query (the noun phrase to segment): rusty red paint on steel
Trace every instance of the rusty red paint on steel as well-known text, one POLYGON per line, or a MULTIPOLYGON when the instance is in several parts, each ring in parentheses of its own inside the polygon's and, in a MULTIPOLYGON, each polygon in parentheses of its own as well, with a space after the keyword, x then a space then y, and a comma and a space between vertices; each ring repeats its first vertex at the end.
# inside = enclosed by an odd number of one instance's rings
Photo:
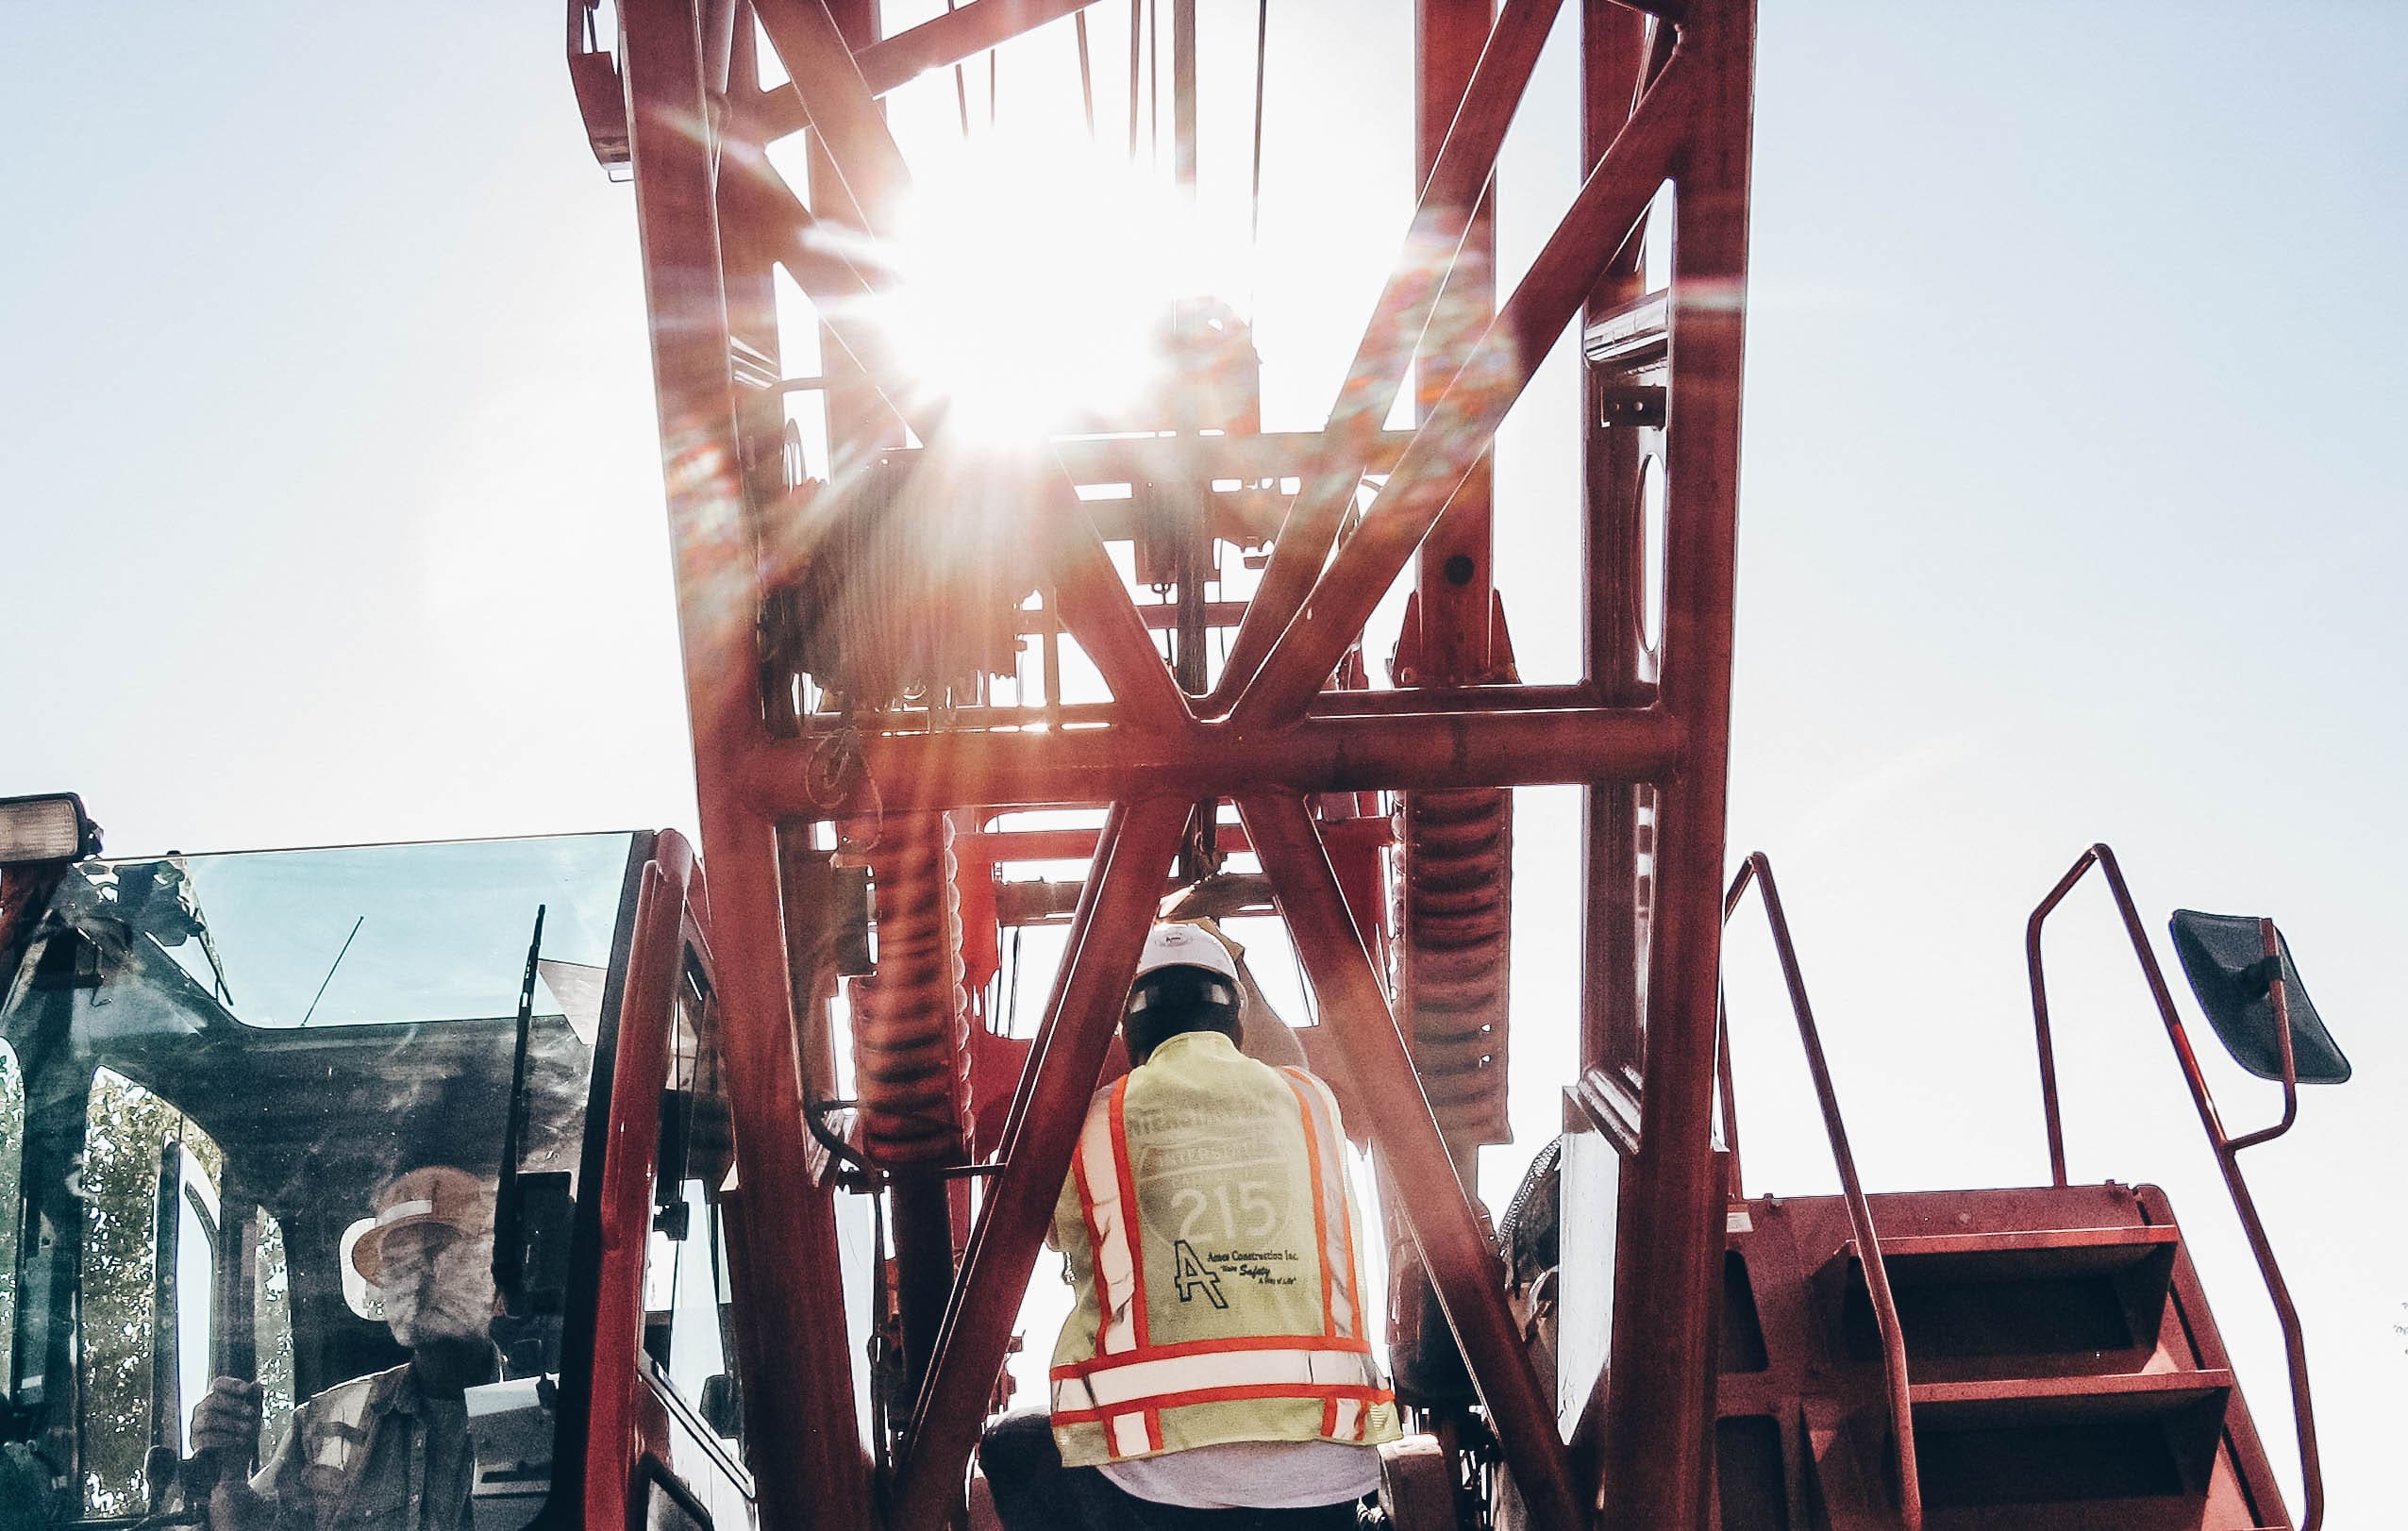
POLYGON ((991 1182, 914 1412, 897 1478, 889 1524, 911 1527, 943 1525, 959 1506, 962 1477, 1032 1265, 1070 1165, 1071 1153, 1190 807, 1180 798, 1160 798, 1114 807, 1041 1027, 1004 1128, 1002 1156, 1007 1168, 991 1182))
MULTIPOLYGON (((1453 496, 1420 549, 1414 607, 1418 631, 1409 628, 1400 641, 1416 650, 1418 674, 1426 682, 1464 685, 1503 677, 1491 674, 1493 461, 1483 456, 1453 496)), ((1493 0, 1416 0, 1416 172, 1428 185, 1453 121, 1459 116, 1490 35, 1493 0)), ((1495 182, 1480 189, 1445 289, 1433 308, 1414 372, 1420 416, 1442 395, 1461 357, 1494 318, 1496 296, 1495 182)), ((1560 5, 1546 7, 1551 23, 1560 5)))
POLYGON ((1677 56, 1614 148, 1583 185, 1567 213, 1413 439, 1355 531, 1316 582, 1229 711, 1234 722, 1276 724, 1296 717, 1362 628, 1381 596, 1494 440, 1497 427, 1654 195, 1689 123, 1690 74, 1677 56))
MULTIPOLYGON (((1647 545, 1642 512, 1647 460, 1641 430, 1603 424, 1602 399, 1608 378, 1600 368, 1587 368, 1582 419, 1583 509, 1582 651, 1584 684, 1596 694, 1628 706, 1651 700, 1653 683, 1641 677, 1647 545)), ((1641 1063, 1638 877, 1640 787, 1610 779, 1590 784, 1582 794, 1583 928, 1580 1068, 1636 1072, 1641 1063)), ((1600 162, 1640 97, 1647 44, 1645 17, 1613 0, 1581 0, 1582 164, 1591 169, 1600 162)), ((1641 295, 1641 230, 1633 230, 1591 294, 1584 317, 1588 323, 1641 295)))
POLYGON ((1664 158, 1676 187, 1671 292, 1662 703, 1688 730, 1681 774, 1659 791, 1642 1135, 1617 1236, 1614 1313, 1646 1317, 1615 1326, 1598 1466, 1609 1524, 1700 1527, 1709 1516, 1715 1367, 1711 1342, 1721 1278, 1723 1181, 1711 1140, 1729 716, 1754 6, 1746 0, 1691 6, 1671 58, 1591 180, 1608 176, 1664 100, 1681 102, 1679 141, 1664 158))
MULTIPOLYGON (((665 1440, 640 1439, 633 1406, 644 1320, 643 1285, 646 1241, 641 1237, 605 1238, 596 1293, 592 1367, 575 1379, 588 1390, 581 1506, 586 1525, 629 1524, 631 1486, 639 1454, 665 1452, 665 1440)), ((658 855, 642 874, 611 1077, 631 1080, 667 1077, 669 1014, 678 972, 684 887, 692 858, 675 836, 662 836, 658 855)), ((599 1195, 605 1230, 648 1228, 655 1170, 648 1147, 658 1141, 659 1090, 631 1089, 614 1091, 599 1195)))
MULTIPOLYGON (((1647 1238, 1622 1240, 1624 1313, 1646 1312, 1654 1368, 1626 1368, 1610 1455, 1639 1464, 1615 1486, 1634 1523, 1688 1524, 1700 1510, 1711 1380, 1699 1359, 1712 1311, 1700 1256, 1713 1227, 1710 996, 1727 709, 1731 492, 1735 467, 1736 294, 1743 251, 1748 7, 1704 7, 1681 34, 1681 58, 1584 191, 1569 219, 1401 462, 1381 510, 1316 588, 1341 607, 1385 585, 1439 513, 1490 441, 1506 403, 1608 263, 1664 169, 1681 179, 1682 271, 1677 283, 1672 486, 1676 502, 1664 711, 1560 707, 1535 719, 1382 718, 1383 728, 1326 731, 1327 719, 1293 724, 1329 670, 1318 646, 1351 641, 1362 619, 1263 600, 1264 631, 1290 629, 1248 701, 1264 728, 1193 727, 1083 513, 1083 540, 1062 551, 1062 611, 1113 685, 1115 727, 1083 737, 979 735, 970 743, 872 741, 878 783, 940 805, 1089 801, 1179 780, 1182 794, 1238 787, 1338 788, 1669 777, 1659 873, 1666 888, 1651 969, 1668 992, 1656 1003, 1641 1189, 1629 1218, 1647 1238)), ((628 51, 657 55, 628 81, 654 111, 638 165, 704 818, 721 885, 720 938, 732 951, 781 952, 767 815, 817 810, 808 794, 811 742, 773 745, 761 723, 749 620, 757 609, 726 389, 727 305, 717 282, 697 59, 678 69, 671 18, 689 14, 660 0, 634 0, 628 51)), ((899 179, 858 54, 827 45, 828 12, 790 0, 767 8, 790 40, 806 29, 796 92, 831 104, 828 166, 873 204, 899 179)), ((781 966, 747 963, 749 996, 730 994, 730 1023, 765 1047, 787 1023, 781 966)), ((1010 1319, 999 1286, 970 1281, 957 1296, 993 1311, 948 1326, 963 1378, 1010 1319)), ((780 1322, 770 1374, 823 1361, 828 1314, 811 1308, 780 1322)), ((907 1506, 941 1503, 960 1457, 923 1423, 923 1446, 907 1470, 907 1506)), ((764 225, 801 206, 737 154, 728 204, 764 225)), ((813 264, 789 235, 780 251, 815 300, 855 296, 869 285, 843 262, 813 264)), ((840 337, 873 375, 885 375, 873 334, 840 337)), ((1519 95, 1474 89, 1456 127, 1519 95)), ((1461 164, 1483 181, 1495 156, 1466 133, 1461 164)), ((1289 557, 1301 595, 1318 557, 1289 557)), ((1398 274, 1427 284, 1446 259, 1398 274)), ((840 1342, 825 1376, 850 1374, 840 1342)), ((739 1121, 772 1122, 759 1101, 739 1121)), ((1591 876, 1628 877, 1629 866, 1604 866, 1591 876)), ((1312 540, 1292 526, 1292 555, 1312 540)))
POLYGON ((1358 1088, 1380 1105, 1368 1130, 1395 1182, 1417 1189, 1401 1206, 1495 1426, 1501 1451, 1537 1525, 1565 1531, 1581 1524, 1550 1397, 1541 1389, 1505 1300, 1499 1265, 1459 1182, 1380 983, 1346 907, 1310 813, 1294 795, 1242 798, 1239 808, 1286 910, 1294 941, 1319 1000, 1323 1023, 1334 1033, 1358 1088))
MULTIPOLYGON (((756 10, 796 91, 815 106, 817 141, 875 234, 891 233, 891 210, 911 184, 909 172, 866 85, 821 0, 757 0, 756 10)), ((1038 524, 1050 529, 1058 541, 1055 598, 1062 616, 1110 686, 1116 702, 1132 722, 1166 728, 1189 716, 1186 702, 1170 679, 1070 479, 1057 471, 1048 484, 1052 504, 1041 508, 1038 524)), ((878 349, 874 333, 856 328, 844 334, 844 345, 874 377, 902 375, 878 349)), ((941 437, 941 423, 931 412, 903 405, 902 411, 925 441, 941 437)), ((824 293, 805 289, 824 315, 834 299, 859 299, 859 292, 824 293)))
MULTIPOLYGON (((1317 695, 1305 716, 1310 719, 1486 713, 1554 713, 1600 706, 1597 688, 1584 684, 1490 686, 1465 689, 1409 688, 1377 691, 1328 691, 1317 695)), ((1079 730, 1110 725, 1119 720, 1112 702, 1081 702, 1050 707, 1044 704, 954 705, 943 710, 943 719, 952 732, 974 734, 999 729, 1028 729, 1042 724, 1046 730, 1079 730)), ((879 715, 883 730, 898 735, 926 731, 931 716, 928 709, 899 707, 879 715)), ((825 741, 861 730, 859 721, 819 715, 796 736, 811 741, 825 741)))
MULTIPOLYGON (((791 1060, 793 1038, 771 830, 732 792, 730 763, 762 734, 752 642, 760 595, 738 466, 741 457, 727 375, 728 326, 703 76, 692 8, 677 0, 627 0, 621 11, 635 185, 701 824, 713 862, 715 938, 744 957, 727 965, 721 990, 737 1138, 751 1171, 747 1286, 758 1292, 778 1290, 784 1272, 836 1268, 831 1189, 813 1183, 794 1124, 800 1109, 791 1060)), ((756 1423, 794 1448, 763 1457, 757 1479, 764 1513, 774 1523, 797 1527, 861 1526, 871 1519, 866 1465, 852 1418, 848 1344, 835 1283, 821 1283, 791 1304, 763 1303, 757 1308, 760 1398, 747 1402, 756 1423)), ((596 1373, 606 1388, 628 1373, 596 1373)))
MULTIPOLYGON (((2027 924, 2027 954, 2043 1074, 2043 1093, 2054 1182, 2065 1184, 2065 1158, 2040 940, 2046 921, 2093 864, 2100 869, 2160 1017, 2273 1306, 2284 1343, 2301 1468, 2305 1509, 2299 1531, 2318 1531, 2323 1520, 2324 1493, 2303 1331, 2295 1304, 2237 1157, 2240 1150, 2282 1136, 2297 1118, 2297 1080, 2285 989, 2279 976, 2270 987, 2278 1023, 2284 1102, 2283 1115, 2272 1125, 2234 1140, 2228 1134, 2116 858, 2102 842, 2086 850, 2034 910, 2027 924)), ((2260 924, 2266 956, 2278 957, 2280 948, 2270 920, 2260 924)))
POLYGON ((1387 418, 1433 306, 1449 282, 1481 188, 1486 183, 1562 0, 1506 0, 1462 95, 1462 105, 1426 175, 1413 220, 1330 410, 1327 432, 1330 458, 1307 476, 1282 524, 1271 561, 1231 645, 1207 711, 1224 709, 1241 692, 1312 590, 1341 520, 1368 464, 1365 450, 1387 418))
POLYGON ((1750 884, 1759 890, 1834 1163, 1840 1176, 1851 1236, 1863 1269, 1881 1350, 1886 1406, 1904 1531, 1921 1531, 1924 1516, 1916 1456, 1906 1344, 1879 1238, 1857 1168, 1769 859, 1758 851, 1747 857, 1722 902, 1725 924, 1750 884))
MULTIPOLYGON (((1049 22, 1085 8, 1095 0, 977 0, 858 49, 853 57, 870 92, 880 96, 929 71, 962 62, 1049 22)), ((755 129, 772 140, 811 125, 811 118, 802 100, 790 91, 763 92, 751 107, 755 129)))
MULTIPOLYGON (((1501 785, 1666 777, 1694 752, 1681 726, 1661 710, 1574 708, 1536 712, 1491 711, 1308 720, 1275 731, 1200 723, 1172 733, 1113 725, 1085 729, 872 735, 855 742, 861 768, 887 808, 1001 807, 1106 801, 1139 790, 1175 790, 1200 795, 1274 787, 1314 792, 1488 783, 1501 785)), ((828 740, 762 740, 735 766, 750 802, 764 813, 809 814, 835 810, 846 799, 813 799, 826 775, 828 740)))

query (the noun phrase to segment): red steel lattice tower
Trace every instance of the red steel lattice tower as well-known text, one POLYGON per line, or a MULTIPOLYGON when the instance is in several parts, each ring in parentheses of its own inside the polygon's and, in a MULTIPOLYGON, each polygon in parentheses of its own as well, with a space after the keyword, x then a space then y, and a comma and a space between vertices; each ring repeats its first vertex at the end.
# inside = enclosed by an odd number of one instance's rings
MULTIPOLYGON (((1170 326, 1180 370, 1162 429, 1046 441, 978 480, 1012 529, 983 543, 961 524, 958 441, 893 339, 888 242, 913 184, 879 98, 1043 27, 1086 26, 1076 0, 978 0, 888 32, 873 0, 620 0, 615 40, 572 8, 572 68, 598 154, 631 174, 641 232, 688 696, 756 1290, 795 1290, 745 1357, 763 1514, 778 1526, 937 1525, 949 1513, 1145 928, 1168 883, 1249 855, 1296 942, 1322 1016, 1313 1059, 1354 1101, 1387 1174, 1416 1190, 1400 1207, 1516 1487, 1542 1525, 1699 1526, 1706 1512, 1725 1186, 1712 1138, 1754 22, 1752 0, 1579 1, 1582 185, 1524 275, 1497 291, 1489 199, 1500 143, 1563 6, 1558 0, 1417 0, 1417 207, 1344 383, 1318 431, 1268 434, 1219 395, 1227 370, 1191 314, 1170 326), (935 1006, 990 979, 997 910, 983 874, 1016 849, 998 816, 1037 808, 1102 811, 1100 826, 1053 833, 1048 860, 1087 856, 1063 958, 1031 1040, 979 1056, 965 1115, 945 1057, 933 1091, 882 1079, 883 1100, 938 1100, 945 1119, 879 1118, 866 1137, 929 1147, 878 1170, 893 1191, 910 1404, 875 1441, 854 1428, 853 1356, 833 1273, 847 1165, 795 1125, 837 1093, 835 1012, 862 866, 959 875, 959 923, 920 885, 935 1006), (1510 790, 1552 782, 1584 789, 1580 1073, 1563 1083, 1614 1152, 1568 1170, 1564 1205, 1614 1220, 1614 1268, 1566 1278, 1563 1301, 1612 1314, 1609 1373, 1565 1440, 1500 1293, 1483 1228, 1456 1168, 1502 1134, 1510 790), (1550 349, 1577 324, 1583 342, 1580 681, 1520 684, 1488 555, 1518 524, 1486 466, 1497 427, 1550 349), (1408 567, 1413 598, 1389 688, 1365 686, 1364 624, 1408 567), (1006 704, 983 682, 1025 639, 1046 655, 1044 702, 1006 704), (788 401, 824 397, 828 471, 806 478, 788 401), (1222 551, 1268 546, 1267 567, 1244 598, 1210 599, 1222 551), (1056 669, 1067 651, 1092 664, 1110 700, 1065 702, 1056 669), (778 173, 765 146, 808 134, 803 192, 778 173), (807 331, 780 332, 777 272, 810 300, 807 331), (973 1222, 959 1171, 971 1153, 991 1160, 973 1222), (1077 492, 1103 482, 1145 486, 1119 508, 1077 492), (1390 804, 1401 804, 1394 892, 1382 847, 1390 804), (1671 252, 1664 280, 1643 274, 1643 243, 1671 252), (1383 429, 1407 387, 1415 425, 1383 429)), ((1192 158, 1196 91, 1194 0, 1168 4, 1173 143, 1192 158)), ((915 990, 881 977, 875 1009, 922 1052, 960 1040, 959 1016, 906 1018, 915 990)))

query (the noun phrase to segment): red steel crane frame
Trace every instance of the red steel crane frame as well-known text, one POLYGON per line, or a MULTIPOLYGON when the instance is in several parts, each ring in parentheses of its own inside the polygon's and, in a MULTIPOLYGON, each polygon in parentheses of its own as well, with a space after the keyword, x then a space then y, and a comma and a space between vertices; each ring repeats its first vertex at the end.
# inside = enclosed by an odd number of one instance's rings
MULTIPOLYGON (((1235 801, 1358 1090, 1381 1103, 1370 1134, 1392 1173, 1417 1191, 1404 1208, 1519 1489, 1542 1524, 1701 1525, 1707 1503, 1724 1185, 1713 1140, 1754 18, 1752 0, 1580 1, 1584 184, 1528 271, 1466 350, 1421 358, 1427 408, 1352 534, 1336 534, 1438 296, 1426 255, 1485 314, 1484 199, 1504 135, 1562 0, 1420 4, 1424 181, 1412 232, 1306 468, 1216 691, 1183 694, 1065 474, 1029 484, 1061 620, 1103 674, 1113 699, 1058 727, 1033 709, 992 708, 944 731, 837 732, 765 701, 759 631, 763 573, 756 464, 778 450, 760 406, 778 381, 772 268, 783 267, 817 307, 831 359, 874 380, 899 375, 875 326, 852 317, 878 282, 804 233, 823 222, 884 233, 910 175, 878 106, 881 92, 1081 8, 1064 0, 978 0, 891 38, 878 36, 873 0, 621 0, 616 91, 578 90, 590 117, 622 100, 640 225, 701 822, 751 1220, 753 1289, 792 1292, 791 1306, 761 1309, 761 1373, 748 1383, 764 1512, 780 1526, 935 1525, 958 1500, 962 1471, 1147 923, 1198 798, 1235 801), (797 1285, 791 1273, 836 1270, 835 1164, 795 1128, 825 1051, 838 916, 815 885, 826 824, 874 795, 888 809, 1110 804, 1095 861, 892 1481, 879 1491, 853 1420, 852 1366, 836 1281, 797 1285), (1310 802, 1316 793, 1571 783, 1586 789, 1580 1099, 1623 1153, 1609 1385, 1567 1449, 1498 1291, 1489 1247, 1453 1167, 1310 802), (1488 605, 1486 452, 1539 362, 1585 311, 1583 681, 1564 687, 1479 684, 1488 605), (1377 603, 1419 550, 1422 653, 1434 683, 1370 695, 1324 691, 1377 603), (761 145, 798 129, 811 134, 813 207, 770 169, 761 145), (1669 289, 1646 291, 1638 253, 1649 214, 1671 222, 1669 289), (756 16, 793 83, 752 87, 756 16), (1653 459, 1664 491, 1661 539, 1650 538, 1641 486, 1653 459), (1662 571, 1661 637, 1650 643, 1643 617, 1649 563, 1662 571), (1437 553, 1472 558, 1472 578, 1431 580, 1437 553)), ((861 391, 831 404, 831 432, 891 438, 896 418, 940 432, 903 398, 861 391)))

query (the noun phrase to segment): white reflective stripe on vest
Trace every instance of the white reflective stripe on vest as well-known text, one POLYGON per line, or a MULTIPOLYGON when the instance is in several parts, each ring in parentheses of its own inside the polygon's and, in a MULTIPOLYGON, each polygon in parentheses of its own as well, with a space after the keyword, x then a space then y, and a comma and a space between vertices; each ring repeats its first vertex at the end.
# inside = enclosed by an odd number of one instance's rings
POLYGON ((1363 1404, 1360 1399, 1348 1397, 1330 1400, 1330 1423, 1327 1433, 1331 1439, 1361 1439, 1364 1423, 1363 1404))
POLYGON ((1076 1157, 1081 1201, 1088 1220, 1101 1311, 1096 1346, 1100 1355, 1124 1353, 1137 1348, 1144 1298, 1142 1274, 1129 1225, 1136 1208, 1125 1206, 1120 1192, 1124 1180, 1118 1128, 1127 1085, 1127 1076, 1114 1084, 1108 1109, 1090 1112, 1076 1157))
POLYGON ((1351 1208, 1337 1107, 1323 1082, 1300 1069, 1289 1068, 1281 1072, 1296 1096, 1303 1118, 1307 1140, 1315 1155, 1313 1196, 1321 1238, 1326 1334, 1352 1338, 1360 1336, 1359 1308, 1353 1285, 1355 1263, 1351 1208))
POLYGON ((1086 1370, 1085 1374, 1054 1379, 1051 1406, 1056 1416, 1128 1407, 1177 1407, 1182 1396, 1229 1389, 1279 1389, 1302 1396, 1321 1396, 1326 1389, 1377 1389, 1380 1381, 1370 1356, 1361 1352, 1321 1349, 1242 1349, 1128 1361, 1086 1370))
POLYGON ((1142 1456, 1154 1450, 1151 1430, 1144 1414, 1131 1413, 1113 1416, 1109 1424, 1113 1454, 1117 1456, 1142 1456))

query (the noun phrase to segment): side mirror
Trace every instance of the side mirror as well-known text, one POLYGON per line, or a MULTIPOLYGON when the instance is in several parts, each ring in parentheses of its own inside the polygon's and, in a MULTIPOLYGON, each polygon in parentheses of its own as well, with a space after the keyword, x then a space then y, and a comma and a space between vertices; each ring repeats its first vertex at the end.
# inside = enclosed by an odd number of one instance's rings
POLYGON ((2293 963, 2286 940, 2277 932, 2278 958, 2266 957, 2258 917, 2210 914, 2182 908, 2172 915, 2169 925, 2175 951, 2200 1007, 2233 1060, 2255 1076, 2279 1081, 2283 1075, 2279 1023, 2269 990, 2279 971, 2291 1027, 2296 1077, 2299 1083, 2344 1083, 2353 1072, 2317 1014, 2293 963))

